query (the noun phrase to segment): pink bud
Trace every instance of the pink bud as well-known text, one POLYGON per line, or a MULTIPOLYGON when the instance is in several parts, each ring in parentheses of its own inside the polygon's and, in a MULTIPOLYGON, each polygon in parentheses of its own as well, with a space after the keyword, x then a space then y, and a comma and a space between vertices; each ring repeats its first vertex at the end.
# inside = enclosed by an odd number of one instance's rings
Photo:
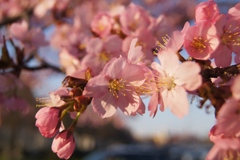
POLYGON ((61 132, 54 138, 52 145, 52 151, 57 154, 58 157, 64 159, 69 159, 73 152, 74 152, 75 148, 75 142, 74 137, 72 132, 68 130, 65 130, 61 132))
POLYGON ((45 107, 43 108, 42 108, 36 113, 35 118, 37 119, 35 124, 38 128, 41 134, 45 137, 50 138, 54 136, 58 131, 60 126, 60 118, 61 112, 60 108, 56 107, 45 107))

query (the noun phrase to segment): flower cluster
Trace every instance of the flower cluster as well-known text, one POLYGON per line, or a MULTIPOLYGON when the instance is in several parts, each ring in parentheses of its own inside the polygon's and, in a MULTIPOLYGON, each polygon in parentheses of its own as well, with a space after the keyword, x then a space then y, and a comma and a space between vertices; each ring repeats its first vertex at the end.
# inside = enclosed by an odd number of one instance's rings
MULTIPOLYGON (((195 23, 191 25, 187 21, 181 30, 166 30, 166 23, 167 16, 161 15, 154 17, 142 7, 132 2, 126 5, 115 4, 107 8, 107 3, 102 1, 77 1, 63 0, 61 4, 54 0, 35 0, 30 3, 21 3, 17 6, 18 0, 13 0, 9 2, 3 2, 4 6, 0 13, 0 25, 9 24, 0 35, 0 42, 3 46, 0 58, 0 69, 5 76, 0 75, 3 85, 0 86, 0 100, 5 100, 11 87, 7 88, 7 77, 12 80, 12 73, 19 79, 23 70, 32 71, 48 68, 63 72, 67 75, 59 89, 51 93, 48 101, 40 99, 44 106, 36 114, 36 125, 42 135, 47 138, 54 138, 52 145, 52 151, 57 154, 59 158, 69 159, 75 148, 74 131, 80 115, 90 108, 101 118, 110 118, 119 110, 128 116, 134 116, 138 114, 144 114, 147 108, 153 118, 159 110, 163 112, 168 109, 180 119, 189 113, 189 103, 188 98, 189 94, 200 97, 200 107, 204 107, 205 101, 210 100, 211 104, 215 109, 217 123, 210 132, 210 138, 215 144, 206 159, 217 159, 221 158, 238 159, 240 146, 239 139, 239 129, 237 125, 239 117, 239 101, 240 97, 239 78, 240 47, 240 3, 229 9, 228 13, 222 14, 213 0, 200 3, 195 9, 195 23), (61 69, 49 64, 39 53, 41 48, 50 46, 58 49, 61 69), (69 114, 73 119, 72 124, 66 129, 64 117, 69 114), (148 104, 143 103, 142 97, 148 97, 150 100, 148 104), (36 60, 39 65, 32 67, 32 61, 36 60), (54 28, 52 35, 45 34, 54 28), (15 54, 14 59, 10 53, 12 49, 15 54), (170 35, 163 33, 172 31, 170 35), (5 9, 12 6, 11 10, 5 9), (46 28, 50 30, 42 32, 46 28), (23 15, 19 14, 24 11, 23 15)), ((12 100, 4 103, 10 110, 18 110, 13 107, 8 107, 14 104, 12 100)), ((23 113, 27 112, 27 108, 19 107, 23 113)), ((16 102, 23 102, 16 97, 16 102)), ((20 86, 16 81, 16 86, 20 86)))

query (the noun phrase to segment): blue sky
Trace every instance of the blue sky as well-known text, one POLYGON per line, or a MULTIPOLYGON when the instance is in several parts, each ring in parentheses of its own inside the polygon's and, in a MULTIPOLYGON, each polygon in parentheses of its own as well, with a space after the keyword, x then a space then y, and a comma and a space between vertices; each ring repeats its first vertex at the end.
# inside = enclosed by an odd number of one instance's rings
POLYGON ((148 111, 142 116, 138 116, 134 118, 128 118, 126 124, 133 134, 143 137, 147 136, 151 136, 159 134, 165 134, 169 135, 169 136, 178 134, 179 135, 191 135, 195 136, 199 138, 206 138, 210 129, 214 125, 216 121, 214 115, 214 108, 210 108, 208 114, 204 108, 201 109, 197 107, 197 103, 195 100, 191 105, 190 107, 189 114, 183 118, 181 119, 172 114, 170 110, 168 108, 166 111, 162 112, 159 110, 154 118, 150 117, 148 111))

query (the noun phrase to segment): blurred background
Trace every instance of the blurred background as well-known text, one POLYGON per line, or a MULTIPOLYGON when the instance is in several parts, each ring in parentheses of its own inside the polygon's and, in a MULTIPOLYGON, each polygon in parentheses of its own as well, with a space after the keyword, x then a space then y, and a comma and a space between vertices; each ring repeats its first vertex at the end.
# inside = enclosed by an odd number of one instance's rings
MULTIPOLYGON (((141 159, 192 160, 203 159, 213 144, 208 141, 208 132, 215 123, 214 108, 208 107, 199 108, 199 101, 198 97, 188 97, 191 102, 189 115, 181 119, 177 118, 168 110, 164 112, 158 112, 154 118, 149 117, 148 111, 143 115, 138 115, 134 117, 129 117, 119 112, 114 117, 106 119, 100 119, 94 114, 90 108, 81 116, 75 134, 77 148, 70 160, 80 159, 91 160, 102 160, 107 159, 111 160, 136 159, 141 159)), ((62 81, 66 75, 52 67, 34 71, 25 70, 20 73, 19 80, 13 80, 8 83, 18 84, 22 86, 17 89, 17 93, 28 102, 26 103, 19 102, 17 103, 10 99, 7 104, 2 102, 0 96, 0 160, 55 160, 59 159, 51 150, 52 139, 43 138, 35 125, 35 114, 38 110, 36 98, 48 99, 49 93, 57 89, 62 85, 62 81), (15 111, 10 109, 4 109, 5 106, 18 105, 24 112, 15 111)), ((194 21, 194 7, 202 1, 196 0, 138 0, 120 0, 117 2, 127 6, 131 1, 144 7, 152 16, 157 17, 161 14, 165 14, 167 23, 172 26, 172 30, 181 28, 186 21, 194 21)), ((59 49, 48 47, 41 47, 39 50, 39 56, 54 67, 61 68, 59 57, 59 49)), ((228 9, 234 6, 239 1, 235 0, 216 0, 219 8, 222 13, 227 13, 228 9)), ((52 38, 56 29, 54 25, 43 30, 48 40, 52 38)), ((103 4, 115 2, 112 0, 102 1, 103 4)), ((31 61, 29 65, 35 65, 37 61, 31 61)), ((144 97, 144 101, 147 105, 149 99, 144 97)), ((0 82, 5 82, 3 77, 0 77, 0 82)), ((5 83, 1 83, 0 85, 3 89, 5 83)), ((61 4, 61 0, 57 1, 61 4)))

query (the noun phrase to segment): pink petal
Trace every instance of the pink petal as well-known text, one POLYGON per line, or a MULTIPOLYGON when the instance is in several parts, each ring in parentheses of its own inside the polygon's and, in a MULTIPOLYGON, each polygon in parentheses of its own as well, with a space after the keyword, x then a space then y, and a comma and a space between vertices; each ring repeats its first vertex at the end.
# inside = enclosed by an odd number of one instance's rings
POLYGON ((112 97, 109 95, 105 95, 101 100, 97 98, 98 99, 93 98, 92 103, 93 109, 101 118, 105 118, 110 117, 114 115, 116 111, 116 107, 117 107, 113 101, 112 97))
POLYGON ((122 43, 122 39, 117 35, 114 35, 107 37, 106 41, 104 45, 105 50, 107 51, 105 52, 116 52, 121 51, 122 43))
POLYGON ((177 54, 172 51, 171 49, 167 49, 167 50, 160 51, 157 56, 160 61, 162 68, 164 68, 164 69, 169 75, 169 76, 173 75, 173 74, 179 66, 179 60, 177 54))
POLYGON ((161 66, 159 66, 161 65, 156 62, 154 62, 151 64, 151 68, 158 72, 161 76, 165 76, 166 73, 165 72, 161 66))
POLYGON ((109 86, 107 86, 109 82, 104 76, 100 75, 97 76, 92 78, 88 81, 88 82, 83 92, 83 95, 89 97, 93 97, 97 98, 101 97, 107 93, 108 91, 109 93, 108 87, 109 86))
POLYGON ((128 61, 129 59, 132 63, 136 64, 134 63, 140 62, 144 55, 142 51, 142 46, 136 46, 136 45, 138 41, 138 40, 139 39, 135 38, 131 41, 129 52, 128 50, 128 61))
POLYGON ((93 38, 87 43, 86 48, 87 52, 90 53, 98 54, 102 52, 103 47, 103 43, 101 39, 99 38, 93 38))
POLYGON ((58 150, 57 154, 59 158, 65 159, 69 159, 74 151, 75 149, 75 143, 71 142, 68 142, 68 143, 63 146, 63 147, 58 150))
POLYGON ((215 57, 215 62, 216 66, 221 67, 226 67, 230 65, 232 60, 232 51, 225 45, 220 45, 216 51, 217 52, 219 53, 218 56, 215 57))
POLYGON ((112 58, 105 66, 102 73, 103 74, 112 78, 116 78, 120 75, 119 74, 125 66, 127 62, 127 60, 126 59, 122 57, 123 58, 112 58))
POLYGON ((176 71, 174 75, 174 80, 175 84, 179 86, 183 86, 186 90, 192 91, 196 89, 201 85, 202 81, 202 79, 200 75, 199 74, 200 70, 201 70, 199 65, 194 62, 185 62, 180 65, 180 66, 176 71))
POLYGON ((189 110, 189 105, 186 92, 184 88, 182 87, 176 86, 175 88, 168 92, 167 93, 166 95, 162 97, 164 102, 165 100, 168 107, 169 107, 173 114, 174 114, 178 117, 181 118, 186 115, 188 114, 189 110))
POLYGON ((158 92, 154 92, 152 96, 151 97, 148 107, 149 112, 150 110, 150 115, 151 117, 155 117, 157 110, 159 102, 159 93, 158 92))
POLYGON ((231 90, 234 98, 238 99, 239 101, 240 97, 240 75, 236 77, 234 81, 232 87, 231 85, 231 90))
POLYGON ((184 38, 185 34, 179 31, 174 31, 176 32, 173 32, 172 38, 170 40, 167 44, 167 48, 171 49, 174 53, 177 53, 180 48, 182 47, 184 40, 184 38))
POLYGON ((214 145, 209 152, 206 157, 206 160, 219 160, 218 157, 218 155, 221 151, 219 147, 215 145, 214 145))
POLYGON ((145 80, 144 72, 145 73, 143 66, 142 68, 142 66, 129 63, 126 63, 126 64, 122 70, 117 76, 119 78, 121 78, 125 80, 129 83, 135 86, 139 86, 143 84, 145 80))
POLYGON ((125 95, 119 95, 118 102, 117 101, 117 106, 121 109, 124 114, 128 115, 132 115, 131 114, 136 112, 140 106, 140 97, 136 94, 138 93, 132 92, 126 92, 125 95))

